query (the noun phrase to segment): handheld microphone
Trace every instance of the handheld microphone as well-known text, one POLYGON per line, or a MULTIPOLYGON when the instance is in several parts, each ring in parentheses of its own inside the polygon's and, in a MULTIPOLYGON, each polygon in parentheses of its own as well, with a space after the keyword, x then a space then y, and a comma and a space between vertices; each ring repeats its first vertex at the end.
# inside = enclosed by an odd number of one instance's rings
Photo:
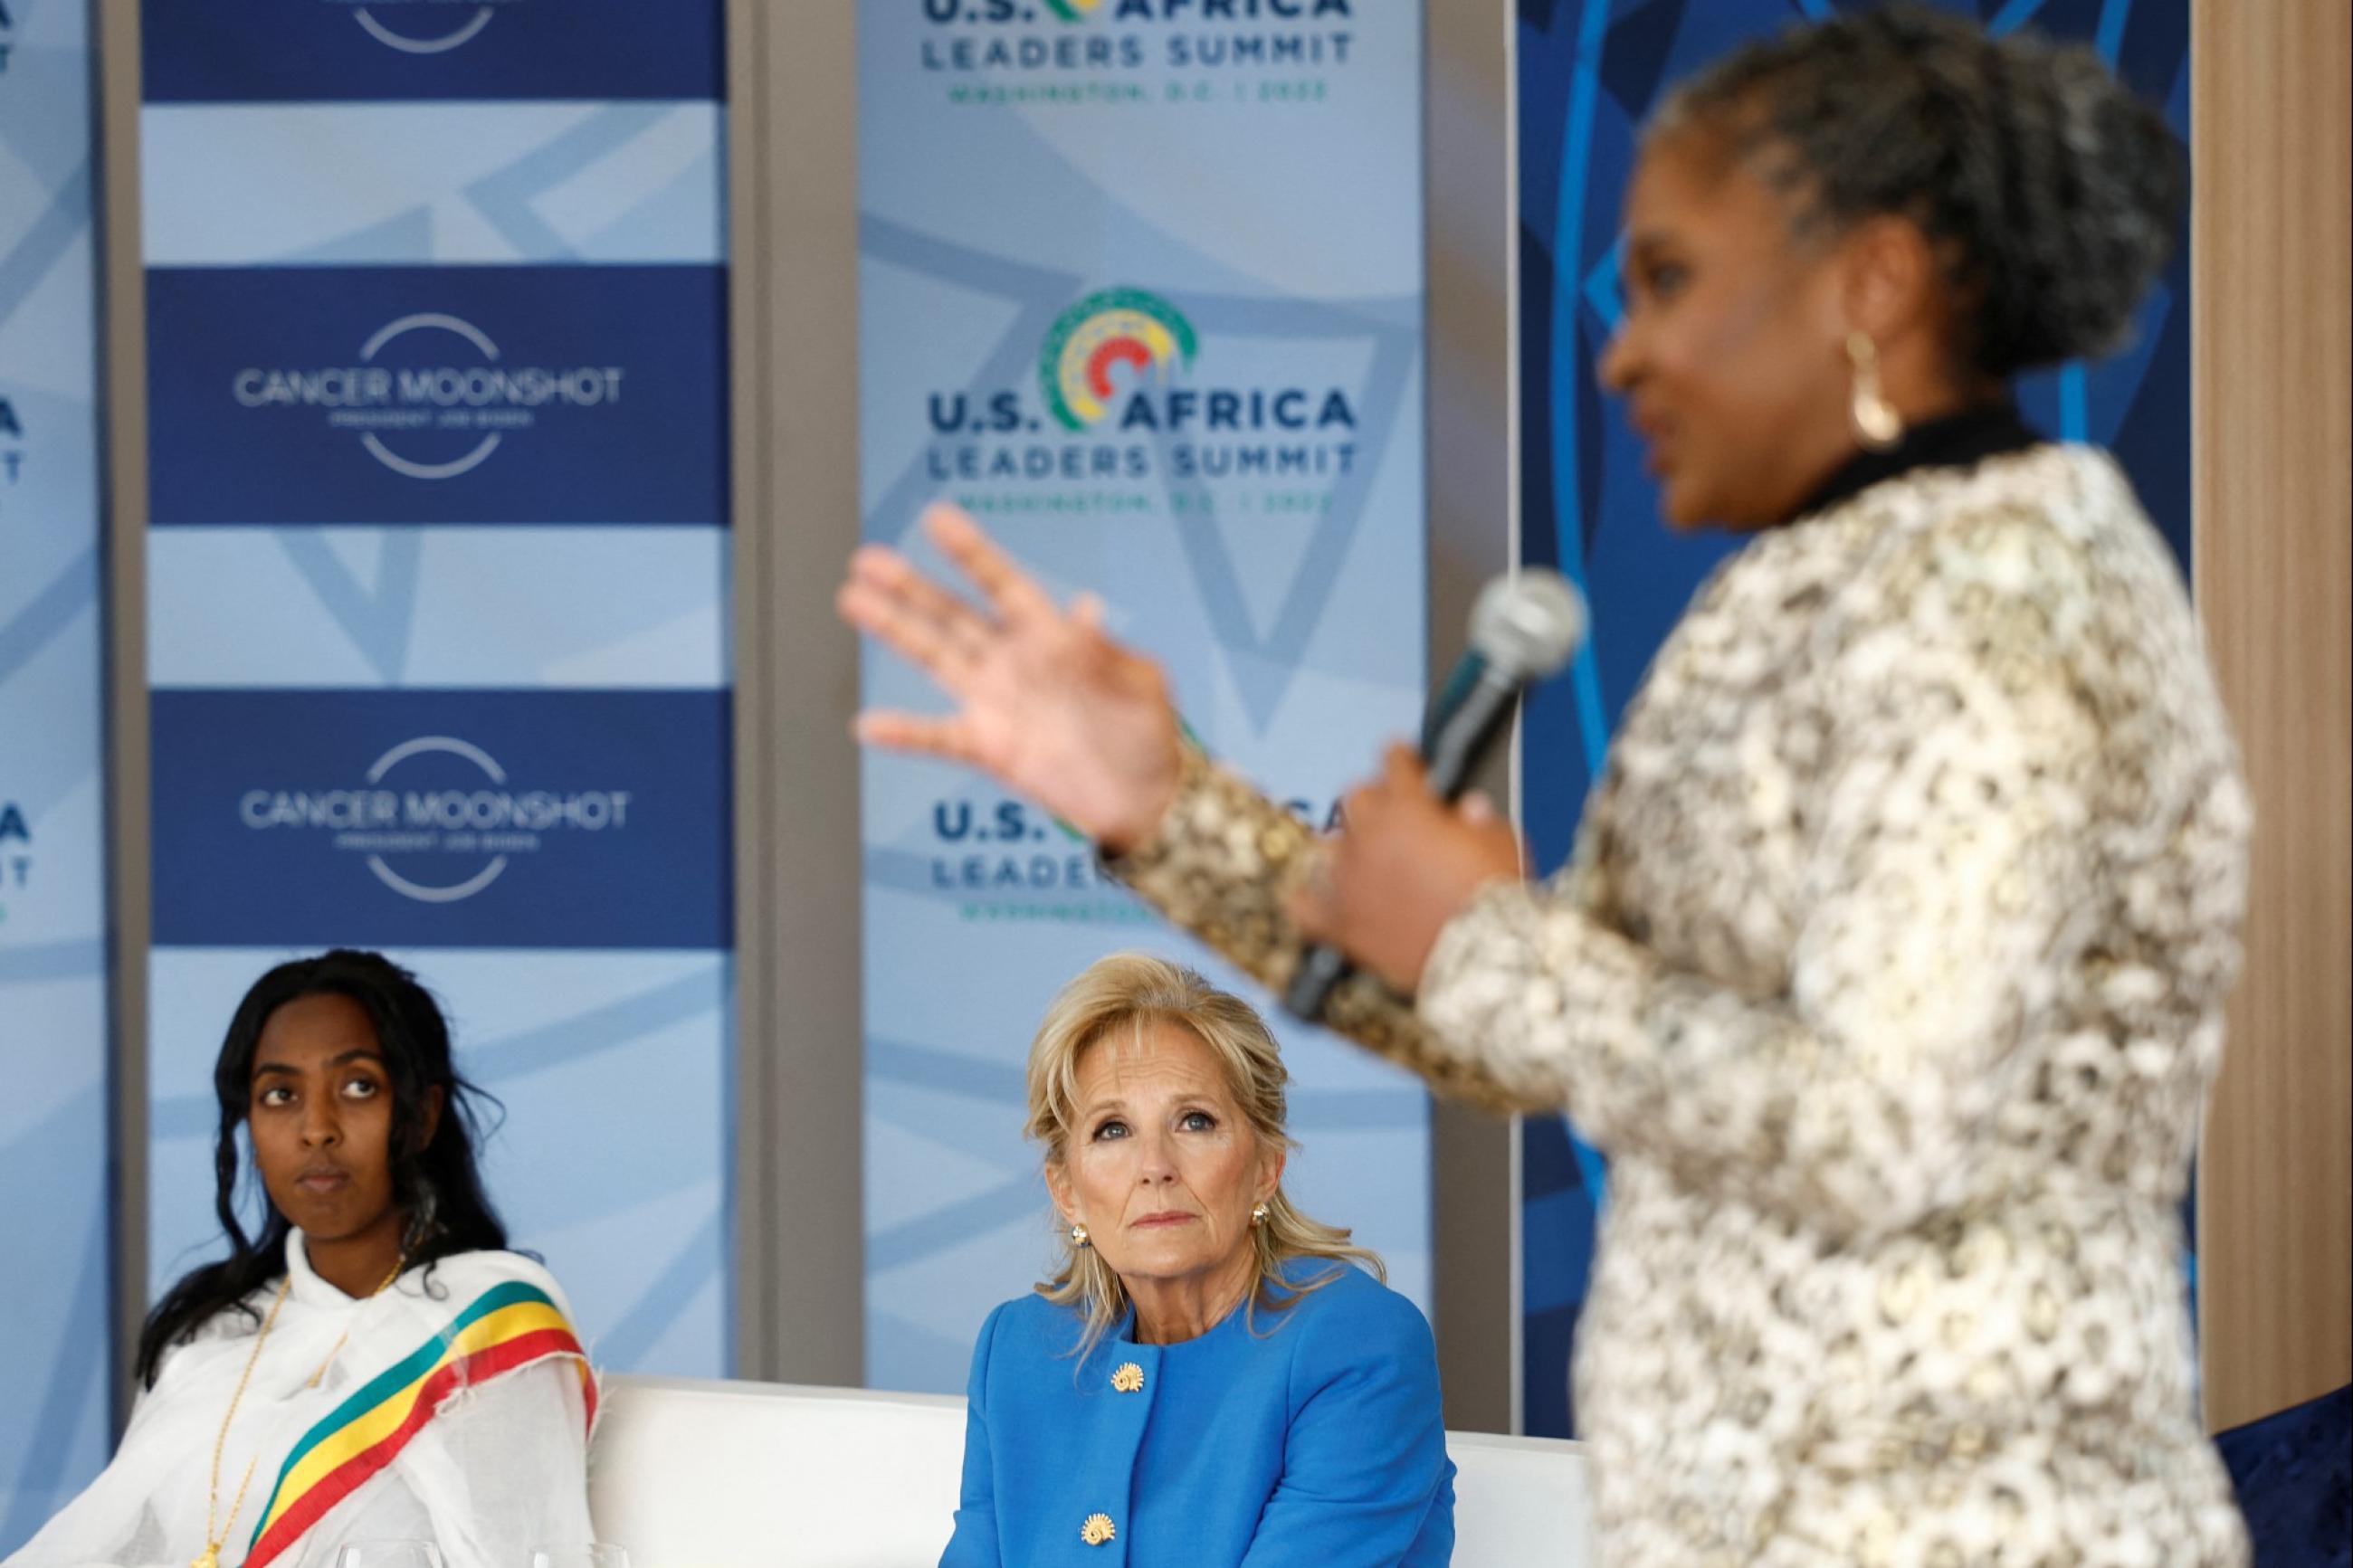
MULTIPOLYGON (((1430 707, 1419 745, 1430 789, 1439 799, 1451 802, 1460 795, 1481 760, 1506 729, 1519 694, 1527 687, 1552 677, 1567 665, 1585 638, 1588 619, 1581 597, 1563 575, 1547 568, 1530 568, 1495 578, 1480 593, 1470 619, 1469 647, 1430 707)), ((1350 969, 1338 949, 1319 945, 1305 952, 1282 1000, 1285 1009, 1304 1021, 1317 1021, 1332 992, 1350 969)))

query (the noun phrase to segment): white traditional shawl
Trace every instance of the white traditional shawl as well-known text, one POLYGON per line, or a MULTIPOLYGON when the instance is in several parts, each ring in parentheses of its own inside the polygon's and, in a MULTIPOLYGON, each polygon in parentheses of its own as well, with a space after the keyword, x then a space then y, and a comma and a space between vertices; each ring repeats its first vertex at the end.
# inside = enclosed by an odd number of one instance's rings
MULTIPOLYGON (((591 1540, 586 1496, 586 1447, 596 1388, 554 1279, 533 1261, 504 1252, 465 1253, 404 1274, 378 1296, 355 1300, 315 1274, 299 1230, 288 1239, 289 1290, 221 1449, 218 1510, 229 1510, 249 1462, 253 1475, 221 1551, 222 1568, 300 1568, 328 1564, 346 1540, 432 1539, 451 1568, 514 1568, 534 1546, 591 1540)), ((277 1288, 275 1280, 248 1300, 257 1316, 225 1310, 168 1355, 106 1470, 1 1568, 177 1568, 203 1552, 214 1444, 277 1288)))

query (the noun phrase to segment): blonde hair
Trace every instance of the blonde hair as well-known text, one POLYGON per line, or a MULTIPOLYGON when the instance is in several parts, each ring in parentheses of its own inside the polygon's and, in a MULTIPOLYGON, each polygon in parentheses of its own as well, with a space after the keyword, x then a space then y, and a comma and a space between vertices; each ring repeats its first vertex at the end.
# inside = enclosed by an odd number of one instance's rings
MULTIPOLYGON (((1219 1061, 1241 1113, 1266 1150, 1294 1149, 1286 1129, 1288 1073, 1274 1038, 1254 1009, 1188 968, 1148 954, 1126 952, 1100 960, 1068 984, 1050 1007, 1032 1043, 1027 1068, 1028 1137, 1041 1144, 1048 1165, 1063 1161, 1075 1123, 1079 1063, 1087 1050, 1117 1033, 1133 1038, 1152 1024, 1179 1025, 1200 1040, 1219 1061)), ((1334 1279, 1351 1262, 1360 1263, 1385 1282, 1387 1271, 1375 1253, 1349 1243, 1350 1231, 1314 1221, 1300 1211, 1279 1187, 1266 1201, 1266 1216, 1251 1227, 1257 1278, 1246 1298, 1245 1316, 1260 1308, 1277 1311, 1334 1279), (1302 1258, 1329 1259, 1335 1267, 1303 1283, 1285 1279, 1283 1266, 1302 1258)), ((1060 1237, 1058 1268, 1038 1291, 1052 1303, 1080 1307, 1085 1321, 1081 1357, 1125 1315, 1130 1302, 1124 1286, 1097 1250, 1072 1243, 1066 1234, 1060 1237)))

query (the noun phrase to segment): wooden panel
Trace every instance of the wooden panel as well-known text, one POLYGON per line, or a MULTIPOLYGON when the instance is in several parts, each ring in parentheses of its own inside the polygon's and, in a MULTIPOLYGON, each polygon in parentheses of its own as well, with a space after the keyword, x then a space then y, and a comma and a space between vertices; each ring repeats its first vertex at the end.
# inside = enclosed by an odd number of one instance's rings
POLYGON ((733 521, 737 1047, 735 1243, 736 1375, 766 1381, 855 1385, 864 1382, 861 999, 859 761, 849 726, 858 695, 858 642, 834 616, 830 598, 859 538, 855 5, 787 0, 727 0, 733 521))
POLYGON ((2219 1431, 2353 1380, 2353 755, 2348 537, 2353 537, 2353 314, 2348 314, 2348 90, 2353 10, 2342 0, 2198 0, 2193 18, 2196 580, 2198 598, 2255 796, 2258 826, 2246 970, 2232 1008, 2227 1061, 2206 1129, 2200 1182, 2201 1291, 2207 1416, 2219 1431))
MULTIPOLYGON (((1467 640, 1468 614, 1479 589, 1513 562, 1512 249, 1514 235, 1510 18, 1494 0, 1429 0, 1424 11, 1427 307, 1429 668, 1451 668, 1467 640)), ((1432 1305, 1447 1426, 1457 1431, 1518 1433, 1520 1303, 1514 1258, 1520 1196, 1514 1122, 1436 1098, 1430 1111, 1432 1305)), ((1497 800, 1508 799, 1517 770, 1499 755, 1476 782, 1497 800)))
POLYGON ((146 363, 138 131, 142 88, 139 0, 103 0, 97 11, 101 220, 105 423, 101 434, 107 467, 106 637, 108 641, 108 797, 112 1058, 111 1296, 117 1342, 112 1381, 116 1430, 126 1423, 137 1389, 130 1372, 148 1307, 148 973, 152 921, 145 553, 148 510, 146 363))

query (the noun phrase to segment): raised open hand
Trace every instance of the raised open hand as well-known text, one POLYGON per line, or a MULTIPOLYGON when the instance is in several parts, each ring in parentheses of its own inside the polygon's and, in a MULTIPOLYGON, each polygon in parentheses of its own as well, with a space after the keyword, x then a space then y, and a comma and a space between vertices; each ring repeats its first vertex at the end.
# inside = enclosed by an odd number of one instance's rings
POLYGON ((1180 773, 1180 734, 1161 667, 1103 634, 1101 601, 1082 595, 1065 612, 961 510, 942 503, 927 510, 921 522, 927 536, 986 598, 987 615, 925 576, 897 551, 871 544, 858 551, 836 603, 844 618, 921 668, 958 706, 948 717, 868 710, 856 722, 862 742, 964 763, 1035 801, 1111 850, 1128 848, 1150 837, 1175 794, 1180 773))

